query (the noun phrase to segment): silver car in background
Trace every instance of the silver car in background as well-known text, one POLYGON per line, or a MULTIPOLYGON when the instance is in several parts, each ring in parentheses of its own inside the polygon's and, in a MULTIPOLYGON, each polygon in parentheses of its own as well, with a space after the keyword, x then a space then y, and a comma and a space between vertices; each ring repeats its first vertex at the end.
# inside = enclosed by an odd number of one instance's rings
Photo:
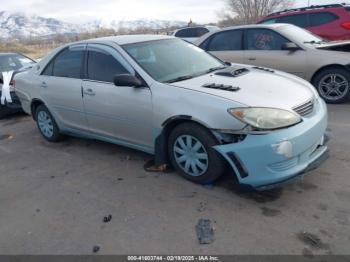
POLYGON ((197 41, 196 45, 211 53, 220 59, 227 62, 248 64, 270 68, 290 73, 305 79, 314 85, 323 99, 329 103, 341 103, 349 101, 350 97, 350 41, 329 42, 303 29, 293 25, 287 24, 262 24, 260 25, 250 25, 229 27, 217 32, 207 34, 197 41))
POLYGON ((211 183, 220 177, 228 167, 235 173, 239 183, 261 190, 270 188, 300 176, 308 170, 317 166, 327 155, 327 148, 324 144, 324 136, 327 125, 327 110, 325 104, 311 84, 297 77, 285 73, 252 66, 236 65, 229 66, 196 46, 173 37, 164 36, 140 35, 103 38, 74 43, 58 48, 31 70, 16 76, 16 90, 25 111, 33 116, 43 137, 49 141, 56 142, 62 139, 62 135, 72 135, 105 141, 133 148, 155 155, 156 164, 171 164, 186 179, 203 184, 211 183))

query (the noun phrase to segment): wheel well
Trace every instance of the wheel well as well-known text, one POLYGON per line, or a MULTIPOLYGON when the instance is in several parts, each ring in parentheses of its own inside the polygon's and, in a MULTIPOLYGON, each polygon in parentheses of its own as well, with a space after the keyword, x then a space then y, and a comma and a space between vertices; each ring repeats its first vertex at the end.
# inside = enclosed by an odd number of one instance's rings
POLYGON ((36 110, 40 104, 41 105, 44 104, 41 100, 37 99, 34 99, 31 104, 31 113, 34 120, 36 120, 35 115, 36 110))
POLYGON ((190 119, 176 119, 170 122, 164 127, 163 131, 166 135, 167 140, 168 139, 171 132, 171 131, 179 125, 185 123, 193 123, 198 125, 206 129, 208 129, 209 128, 200 123, 194 120, 190 119))
POLYGON ((349 68, 346 66, 338 64, 330 64, 332 65, 328 65, 323 67, 319 69, 314 73, 312 77, 311 82, 313 84, 316 77, 319 73, 323 71, 331 68, 335 68, 344 69, 350 72, 350 68, 349 68))
POLYGON ((164 126, 161 134, 156 138, 155 147, 155 162, 160 165, 163 164, 169 164, 168 147, 168 141, 171 131, 179 125, 185 123, 194 123, 204 128, 208 129, 207 127, 200 123, 192 119, 192 117, 188 116, 181 116, 179 117, 170 119, 165 122, 164 121, 163 127, 164 126))

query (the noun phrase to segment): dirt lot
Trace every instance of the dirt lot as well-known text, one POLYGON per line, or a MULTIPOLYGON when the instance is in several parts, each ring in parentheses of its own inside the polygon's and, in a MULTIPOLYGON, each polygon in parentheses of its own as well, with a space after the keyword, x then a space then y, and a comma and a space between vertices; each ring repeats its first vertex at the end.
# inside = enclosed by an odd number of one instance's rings
POLYGON ((330 127, 333 138, 330 142, 331 157, 320 169, 309 174, 302 180, 287 186, 282 189, 264 193, 243 193, 238 191, 230 178, 226 177, 211 187, 198 186, 182 179, 176 173, 164 174, 145 173, 143 165, 148 155, 106 143, 70 138, 59 144, 51 144, 44 141, 30 117, 19 115, 0 121, 0 254, 91 254, 94 245, 100 245, 99 254, 247 254, 302 254, 309 257, 315 254, 350 254, 350 104, 330 107, 330 127), (215 241, 208 245, 199 245, 196 235, 195 226, 200 218, 211 219, 215 229, 215 241), (104 223, 102 219, 110 213, 113 218, 109 223, 104 223))

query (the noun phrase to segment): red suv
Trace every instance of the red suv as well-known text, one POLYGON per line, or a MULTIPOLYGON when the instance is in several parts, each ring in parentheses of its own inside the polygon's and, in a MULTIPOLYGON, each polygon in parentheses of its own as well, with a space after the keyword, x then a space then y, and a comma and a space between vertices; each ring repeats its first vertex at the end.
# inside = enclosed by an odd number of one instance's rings
POLYGON ((317 35, 329 40, 341 40, 350 39, 350 6, 339 4, 334 4, 330 5, 321 5, 295 9, 286 10, 271 14, 257 23, 263 24, 282 23, 292 24, 306 29, 317 35))

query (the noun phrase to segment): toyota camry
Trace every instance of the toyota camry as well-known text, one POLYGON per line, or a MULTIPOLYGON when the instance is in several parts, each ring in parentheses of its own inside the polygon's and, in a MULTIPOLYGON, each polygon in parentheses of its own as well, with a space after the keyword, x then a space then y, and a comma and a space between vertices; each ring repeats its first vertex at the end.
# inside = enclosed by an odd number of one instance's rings
POLYGON ((170 36, 137 35, 102 38, 68 44, 55 50, 30 70, 16 75, 16 92, 26 113, 32 115, 42 136, 49 141, 56 142, 69 135, 101 140, 143 151, 155 155, 156 165, 171 164, 185 179, 202 184, 211 183, 223 175, 228 168, 232 170, 240 184, 261 190, 277 186, 301 176, 309 170, 319 165, 328 155, 324 137, 327 125, 327 110, 324 102, 310 83, 290 74, 261 67, 225 63, 192 44, 170 36))

